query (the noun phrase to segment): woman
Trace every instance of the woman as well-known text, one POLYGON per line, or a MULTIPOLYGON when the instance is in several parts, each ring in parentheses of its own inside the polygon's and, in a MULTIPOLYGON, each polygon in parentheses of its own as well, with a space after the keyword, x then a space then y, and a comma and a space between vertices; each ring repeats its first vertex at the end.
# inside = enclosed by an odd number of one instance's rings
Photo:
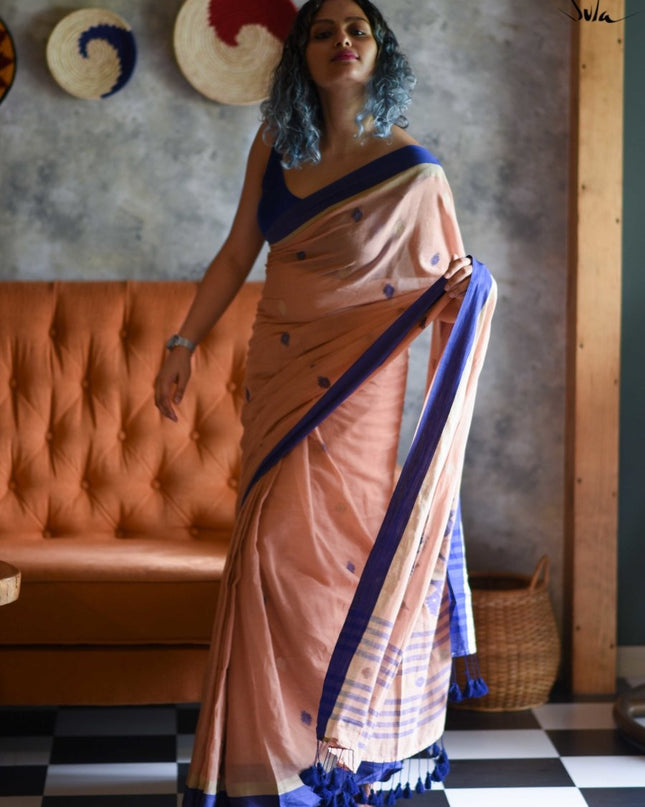
POLYGON ((357 799, 394 801, 405 789, 394 775, 405 758, 426 756, 429 769, 420 789, 445 775, 448 762, 440 745, 453 655, 473 653, 458 505, 458 486, 476 386, 494 303, 494 286, 484 266, 464 255, 449 188, 437 160, 406 133, 404 113, 414 79, 390 29, 370 0, 310 0, 301 8, 285 47, 249 158, 239 207, 228 238, 207 271, 192 306, 156 380, 156 404, 173 421, 190 375, 190 355, 242 285, 266 237, 270 244, 266 281, 249 349, 240 488, 237 517, 215 621, 211 657, 184 804, 204 807, 236 798, 245 803, 304 805, 349 803, 357 799), (432 320, 431 388, 396 489, 393 484, 406 374, 406 346, 432 320), (384 795, 374 783, 390 779, 384 795))

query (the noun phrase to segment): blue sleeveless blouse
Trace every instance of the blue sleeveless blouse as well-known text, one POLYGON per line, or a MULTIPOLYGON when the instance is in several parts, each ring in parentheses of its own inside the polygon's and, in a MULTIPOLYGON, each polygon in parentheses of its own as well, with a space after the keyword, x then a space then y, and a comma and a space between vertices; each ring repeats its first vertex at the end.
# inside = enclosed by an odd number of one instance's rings
POLYGON ((307 196, 299 197, 291 193, 286 185, 280 155, 275 149, 271 150, 262 183, 262 193, 257 212, 260 229, 268 242, 273 244, 331 205, 368 189, 413 166, 430 163, 439 164, 439 160, 422 146, 407 145, 381 156, 354 170, 307 196))

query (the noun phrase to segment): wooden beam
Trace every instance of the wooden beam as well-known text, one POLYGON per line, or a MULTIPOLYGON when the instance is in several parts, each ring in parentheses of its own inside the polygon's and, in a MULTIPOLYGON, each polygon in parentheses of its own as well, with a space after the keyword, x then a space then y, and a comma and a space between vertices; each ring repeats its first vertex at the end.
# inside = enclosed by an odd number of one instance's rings
MULTIPOLYGON (((572 23, 570 204, 567 360, 567 407, 565 499, 568 613, 570 635, 564 639, 569 651, 570 682, 573 694, 615 693, 616 679, 617 520, 622 217, 623 87, 624 23, 583 20, 572 23)), ((613 20, 624 17, 624 0, 603 0, 602 8, 613 20)))

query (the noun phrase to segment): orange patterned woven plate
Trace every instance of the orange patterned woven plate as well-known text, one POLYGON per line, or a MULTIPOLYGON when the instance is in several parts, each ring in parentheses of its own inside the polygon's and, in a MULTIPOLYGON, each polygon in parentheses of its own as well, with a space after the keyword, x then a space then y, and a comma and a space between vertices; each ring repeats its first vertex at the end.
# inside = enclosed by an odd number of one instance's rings
POLYGON ((16 69, 16 56, 14 43, 10 33, 4 21, 0 18, 0 104, 2 102, 11 88, 15 77, 16 69))

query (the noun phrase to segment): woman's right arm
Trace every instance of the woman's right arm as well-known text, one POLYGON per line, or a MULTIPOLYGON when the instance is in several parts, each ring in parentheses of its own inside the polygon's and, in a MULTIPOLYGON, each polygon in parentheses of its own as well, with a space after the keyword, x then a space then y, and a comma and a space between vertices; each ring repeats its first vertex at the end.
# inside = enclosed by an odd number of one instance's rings
MULTIPOLYGON (((188 313, 178 333, 195 344, 199 343, 207 334, 228 306, 244 282, 252 267, 262 247, 263 239, 257 220, 257 208, 260 200, 262 179, 267 163, 270 147, 263 142, 261 128, 256 135, 250 150, 244 182, 236 214, 229 234, 221 248, 211 263, 198 287, 196 294, 188 313)), ((176 422, 177 416, 172 404, 178 404, 182 398, 191 373, 191 353, 186 347, 178 346, 168 353, 155 381, 155 403, 163 415, 176 422)))

